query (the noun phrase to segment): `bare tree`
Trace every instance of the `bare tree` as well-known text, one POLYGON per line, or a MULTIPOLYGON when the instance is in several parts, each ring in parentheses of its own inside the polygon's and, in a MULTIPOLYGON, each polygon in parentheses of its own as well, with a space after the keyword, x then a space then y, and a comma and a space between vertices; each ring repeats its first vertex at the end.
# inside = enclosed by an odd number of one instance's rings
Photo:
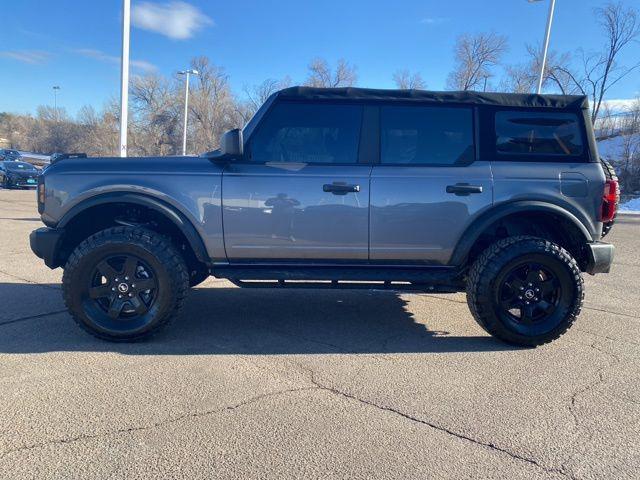
POLYGON ((308 65, 309 75, 305 84, 312 87, 326 87, 330 88, 354 86, 357 81, 356 67, 349 64, 343 59, 340 58, 334 72, 331 68, 326 60, 317 57, 308 65))
MULTIPOLYGON (((506 74, 501 85, 501 89, 517 93, 530 93, 535 91, 541 68, 543 52, 541 47, 526 45, 528 60, 525 64, 508 66, 504 69, 506 74)), ((543 89, 557 91, 562 94, 570 94, 579 93, 580 89, 576 83, 576 76, 571 67, 571 55, 567 53, 559 54, 554 51, 549 51, 547 57, 543 81, 543 89)))
POLYGON ((244 90, 247 100, 242 111, 242 115, 246 122, 266 101, 272 94, 291 85, 291 78, 287 76, 281 80, 271 79, 266 79, 260 84, 249 87, 245 86, 244 90))
POLYGON ((411 73, 408 69, 404 69, 395 72, 393 76, 393 80, 396 85, 397 89, 426 89, 426 84, 419 72, 411 73))
POLYGON ((605 7, 596 9, 595 12, 597 19, 604 31, 606 40, 602 53, 587 55, 582 51, 583 78, 576 81, 582 92, 590 97, 592 105, 591 119, 594 123, 597 119, 607 92, 622 79, 640 66, 640 61, 630 67, 625 67, 618 64, 619 53, 632 44, 637 43, 637 39, 640 34, 640 25, 638 21, 638 11, 632 7, 626 7, 621 3, 609 3, 605 7))
POLYGON ((132 114, 130 118, 131 125, 129 142, 130 148, 136 155, 169 155, 178 153, 180 142, 180 134, 181 108, 176 84, 170 82, 165 78, 155 74, 142 77, 134 77, 131 89, 131 106, 132 114))
POLYGON ((454 50, 456 63, 454 70, 448 75, 448 88, 459 90, 471 90, 476 89, 484 83, 485 79, 492 77, 491 69, 499 64, 503 55, 507 50, 507 41, 506 37, 492 33, 480 33, 475 35, 465 34, 458 37, 454 50))
POLYGON ((189 137, 195 150, 202 152, 214 149, 218 146, 220 137, 225 131, 242 126, 244 122, 238 106, 238 102, 231 89, 228 76, 223 68, 211 63, 207 57, 198 57, 191 62, 191 67, 199 71, 198 82, 194 85, 189 106, 191 116, 189 137))

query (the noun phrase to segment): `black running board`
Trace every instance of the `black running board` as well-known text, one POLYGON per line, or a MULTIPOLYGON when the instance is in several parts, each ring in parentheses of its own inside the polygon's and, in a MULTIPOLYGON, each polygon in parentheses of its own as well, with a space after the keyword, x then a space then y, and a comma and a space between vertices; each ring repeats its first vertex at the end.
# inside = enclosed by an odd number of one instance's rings
POLYGON ((373 289, 442 292, 454 292, 464 290, 464 285, 460 278, 460 270, 452 267, 436 267, 338 266, 327 266, 323 265, 305 266, 290 265, 285 266, 255 265, 226 265, 213 267, 212 272, 215 277, 228 279, 238 286, 254 288, 307 288, 330 289, 373 289))

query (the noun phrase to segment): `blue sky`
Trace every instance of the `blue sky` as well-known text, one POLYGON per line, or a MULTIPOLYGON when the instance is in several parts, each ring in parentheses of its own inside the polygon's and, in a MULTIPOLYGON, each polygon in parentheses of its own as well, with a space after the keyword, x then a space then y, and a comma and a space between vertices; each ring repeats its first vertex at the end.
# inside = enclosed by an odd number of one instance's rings
MULTIPOLYGON (((189 0, 182 2, 167 0, 133 1, 135 24, 131 33, 132 74, 156 71, 167 76, 184 67, 194 55, 206 55, 227 70, 235 91, 240 94, 243 86, 260 83, 263 79, 290 76, 296 84, 306 79, 306 66, 313 57, 323 57, 332 62, 342 57, 358 67, 359 85, 367 87, 393 87, 393 71, 406 68, 420 72, 430 89, 443 89, 453 62, 452 50, 457 35, 466 32, 492 31, 508 36, 510 49, 505 58, 506 63, 524 62, 525 44, 541 42, 548 6, 548 2, 529 3, 525 0, 463 0, 447 1, 425 0, 397 0, 393 2, 350 0, 297 1, 281 0, 245 0, 241 3, 215 0, 189 0)), ((3 31, 0 42, 0 111, 34 112, 39 104, 53 104, 52 85, 60 85, 59 104, 74 115, 83 104, 101 107, 108 98, 119 93, 119 69, 121 0, 59 0, 52 2, 38 0, 2 0, 3 31)), ((561 0, 557 2, 551 48, 558 51, 593 50, 603 43, 593 16, 593 9, 605 3, 597 0, 561 0)), ((611 89, 610 99, 630 98, 640 93, 640 74, 639 70, 611 89)), ((640 46, 628 49, 620 60, 627 66, 640 61, 640 46)), ((627 5, 639 5, 638 0, 626 0, 627 5)))

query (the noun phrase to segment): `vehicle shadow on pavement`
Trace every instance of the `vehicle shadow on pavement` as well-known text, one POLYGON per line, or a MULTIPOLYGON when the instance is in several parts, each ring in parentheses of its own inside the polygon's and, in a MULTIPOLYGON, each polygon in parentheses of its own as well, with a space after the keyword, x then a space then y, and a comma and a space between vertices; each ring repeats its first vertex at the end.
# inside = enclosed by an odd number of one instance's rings
MULTIPOLYGON (((170 355, 241 354, 245 355, 415 353, 498 351, 516 349, 487 336, 461 336, 430 328, 429 324, 454 326, 454 322, 473 322, 464 305, 454 301, 449 309, 444 302, 434 303, 427 302, 428 309, 417 320, 407 308, 407 301, 397 292, 346 290, 339 291, 220 288, 198 288, 191 292, 182 311, 169 326, 150 339, 135 343, 111 343, 96 339, 78 328, 63 308, 59 288, 48 288, 46 295, 51 297, 47 311, 56 313, 39 315, 34 311, 29 317, 29 305, 23 306, 21 318, 0 320, 0 353, 33 353, 53 351, 93 351, 116 352, 128 355, 170 355)), ((8 294, 13 298, 25 298, 43 287, 30 284, 0 284, 0 300, 8 294)))

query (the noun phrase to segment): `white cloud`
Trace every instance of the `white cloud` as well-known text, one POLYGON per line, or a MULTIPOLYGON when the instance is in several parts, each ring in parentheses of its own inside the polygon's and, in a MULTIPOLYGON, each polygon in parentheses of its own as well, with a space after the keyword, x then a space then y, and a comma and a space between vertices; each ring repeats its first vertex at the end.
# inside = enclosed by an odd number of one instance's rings
MULTIPOLYGON (((120 57, 107 54, 99 50, 93 49, 86 48, 82 49, 73 50, 78 54, 86 57, 91 58, 107 63, 118 64, 119 66, 121 60, 120 57)), ((144 60, 130 60, 130 66, 132 67, 148 73, 157 70, 157 67, 153 64, 144 60)))
POLYGON ((180 1, 173 1, 168 3, 160 4, 149 2, 143 2, 133 6, 132 13, 132 23, 139 28, 159 33, 173 39, 182 40, 190 38, 199 30, 214 23, 210 18, 203 13, 197 8, 187 3, 180 1))
POLYGON ((447 21, 447 19, 442 17, 428 17, 420 20, 421 25, 422 24, 429 25, 436 25, 441 24, 447 21))
POLYGON ((40 64, 45 62, 51 55, 47 52, 31 50, 16 50, 14 51, 0 51, 0 57, 7 58, 30 64, 40 64))

